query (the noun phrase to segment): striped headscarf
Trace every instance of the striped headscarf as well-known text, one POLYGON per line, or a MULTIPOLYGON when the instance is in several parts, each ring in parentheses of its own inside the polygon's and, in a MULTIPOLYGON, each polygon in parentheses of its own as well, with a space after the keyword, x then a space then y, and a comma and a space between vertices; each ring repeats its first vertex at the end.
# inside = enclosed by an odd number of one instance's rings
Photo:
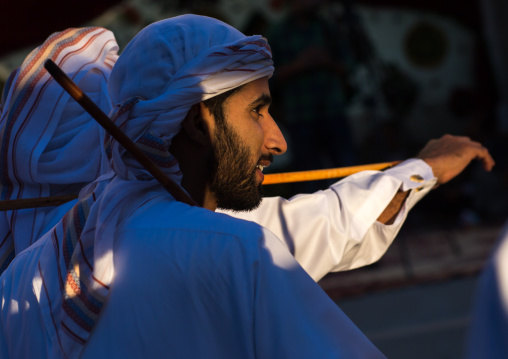
MULTIPOLYGON (((246 36, 232 27, 215 19, 192 15, 185 15, 153 23, 145 28, 133 39, 122 53, 112 71, 109 82, 109 96, 116 106, 110 116, 123 131, 150 157, 160 164, 163 170, 179 184, 180 174, 178 162, 169 152, 171 140, 180 130, 182 121, 192 105, 257 79, 271 76, 273 69, 270 47, 261 36, 246 36)), ((108 171, 81 191, 79 201, 53 229, 45 235, 48 240, 40 259, 38 272, 33 282, 35 293, 38 293, 44 320, 52 341, 51 357, 79 357, 100 314, 110 288, 114 284, 113 249, 116 228, 135 211, 140 210, 151 197, 161 195, 156 191, 149 192, 157 183, 110 137, 106 136, 104 145, 110 166, 108 171)))
MULTIPOLYGON (((117 52, 118 46, 112 33, 104 28, 90 27, 91 28, 69 29, 52 35, 44 43, 29 54, 21 66, 11 74, 3 91, 0 122, 0 200, 42 197, 75 193, 85 184, 94 180, 106 167, 101 168, 100 137, 99 127, 81 107, 52 79, 43 66, 45 60, 51 58, 105 111, 109 112, 112 107, 107 94, 107 83, 112 68, 118 57, 117 52), (88 157, 75 155, 81 152, 95 155, 88 157)), ((5 269, 15 255, 39 238, 45 219, 53 208, 40 208, 0 212, 0 274, 5 269)))

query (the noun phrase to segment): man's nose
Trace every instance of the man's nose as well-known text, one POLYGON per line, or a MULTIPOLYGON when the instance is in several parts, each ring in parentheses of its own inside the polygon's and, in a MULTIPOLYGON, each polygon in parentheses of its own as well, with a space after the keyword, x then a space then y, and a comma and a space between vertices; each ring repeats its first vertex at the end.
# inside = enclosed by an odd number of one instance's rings
POLYGON ((281 155, 287 151, 287 144, 285 139, 282 133, 273 118, 270 115, 269 118, 266 118, 265 131, 265 145, 273 155, 281 155))

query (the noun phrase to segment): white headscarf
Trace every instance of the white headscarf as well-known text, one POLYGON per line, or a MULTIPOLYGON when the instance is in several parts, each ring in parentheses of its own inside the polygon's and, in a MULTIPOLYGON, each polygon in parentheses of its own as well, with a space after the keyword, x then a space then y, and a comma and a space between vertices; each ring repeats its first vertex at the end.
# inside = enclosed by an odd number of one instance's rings
MULTIPOLYGON (((101 152, 100 127, 52 78, 43 66, 45 60, 50 57, 64 70, 103 111, 109 112, 112 106, 107 95, 107 84, 110 73, 117 58, 118 46, 112 33, 104 28, 90 27, 91 28, 69 29, 52 35, 40 46, 31 52, 20 67, 12 73, 3 91, 0 122, 0 200, 42 197, 75 193, 85 184, 91 182, 103 171, 107 163, 101 163, 101 152), (80 153, 92 154, 86 157, 80 153)), ((5 269, 14 256, 39 238, 45 217, 53 208, 39 208, 0 212, 0 274, 5 269)))
MULTIPOLYGON (((215 19, 192 15, 185 15, 161 21, 148 26, 137 35, 121 54, 110 76, 109 93, 112 101, 117 104, 111 116, 119 127, 153 159, 160 162, 164 171, 176 181, 180 183, 180 173, 178 164, 168 151, 172 139, 179 131, 183 120, 192 105, 257 79, 271 76, 273 68, 269 46, 261 36, 246 36, 230 26, 215 19)), ((35 292, 39 294, 41 310, 52 341, 52 357, 79 357, 99 316, 110 287, 114 285, 113 248, 116 228, 130 213, 143 207, 143 203, 149 199, 148 190, 158 184, 149 178, 140 166, 130 158, 114 139, 106 135, 105 148, 110 161, 110 170, 80 192, 79 201, 46 237, 50 237, 39 262, 40 270, 33 283, 35 292)))
MULTIPOLYGON (((193 15, 185 15, 154 23, 142 30, 126 47, 113 69, 109 83, 109 93, 113 103, 120 104, 136 97, 143 100, 134 105, 129 114, 130 120, 118 123, 130 138, 137 140, 148 133, 160 140, 164 147, 169 148, 172 138, 179 132, 182 122, 192 105, 200 102, 257 79, 271 76, 274 70, 269 46, 261 36, 253 36, 247 37, 231 26, 212 18, 193 15)), ((125 169, 120 157, 123 152, 116 146, 111 146, 115 170, 120 175, 124 175, 125 169)), ((128 164, 132 168, 140 167, 133 161, 128 164)), ((179 172, 175 166, 168 174, 179 172)))

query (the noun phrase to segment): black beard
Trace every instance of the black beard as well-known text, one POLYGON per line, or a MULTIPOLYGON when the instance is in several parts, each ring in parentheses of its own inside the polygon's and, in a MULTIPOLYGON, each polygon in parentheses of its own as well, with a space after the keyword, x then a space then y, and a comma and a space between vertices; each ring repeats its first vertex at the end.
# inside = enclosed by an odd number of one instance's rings
MULTIPOLYGON (((257 183, 256 178, 256 170, 251 162, 251 158, 250 151, 240 138, 228 124, 224 121, 217 121, 217 125, 215 137, 215 144, 212 175, 210 186, 210 190, 216 198, 218 208, 236 211, 249 211, 255 209, 260 205, 262 198, 262 185, 257 183)), ((271 162, 273 155, 261 156, 261 160, 265 158, 271 162)))

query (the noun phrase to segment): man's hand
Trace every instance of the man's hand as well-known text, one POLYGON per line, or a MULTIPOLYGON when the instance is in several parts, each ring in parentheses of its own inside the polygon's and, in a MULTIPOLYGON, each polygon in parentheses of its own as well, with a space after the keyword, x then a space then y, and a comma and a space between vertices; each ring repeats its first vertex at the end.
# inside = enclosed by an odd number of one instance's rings
MULTIPOLYGON (((443 184, 451 180, 463 171, 472 160, 477 159, 481 161, 485 170, 490 171, 495 163, 487 149, 483 147, 480 143, 473 141, 467 137, 461 137, 449 135, 445 135, 439 139, 430 140, 420 152, 417 157, 425 161, 432 169, 434 175, 437 179, 437 184, 443 184)), ((382 223, 387 224, 392 224, 397 216, 409 192, 405 192, 399 191, 377 220, 382 223)))
POLYGON ((465 168, 472 160, 477 159, 481 161, 485 170, 490 171, 495 163, 487 149, 478 142, 473 141, 469 138, 449 135, 445 135, 439 139, 430 140, 420 152, 417 157, 423 160, 432 168, 434 175, 437 179, 437 184, 443 184, 449 181, 462 172, 465 168))

